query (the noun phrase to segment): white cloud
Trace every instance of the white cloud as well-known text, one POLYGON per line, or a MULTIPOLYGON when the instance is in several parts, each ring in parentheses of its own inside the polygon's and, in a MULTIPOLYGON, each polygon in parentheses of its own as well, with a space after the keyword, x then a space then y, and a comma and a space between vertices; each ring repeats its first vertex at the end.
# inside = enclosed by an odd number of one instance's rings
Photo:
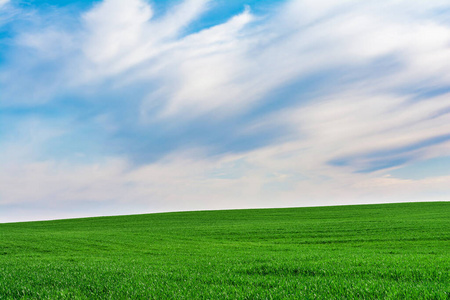
POLYGON ((0 26, 1 26, 9 20, 14 13, 11 9, 9 3, 11 2, 8 0, 0 0, 0 26))
POLYGON ((106 159, 101 163, 77 165, 52 162, 30 163, 0 168, 0 205, 2 209, 0 213, 0 221, 10 220, 10 215, 17 205, 27 218, 21 217, 14 220, 50 219, 57 217, 66 217, 182 210, 271 207, 306 206, 423 200, 429 191, 433 190, 435 194, 431 200, 444 200, 449 191, 448 184, 449 176, 420 180, 406 180, 362 174, 347 174, 330 169, 309 170, 307 161, 302 155, 301 151, 290 152, 288 148, 282 145, 259 150, 236 156, 225 156, 218 159, 206 159, 180 153, 171 156, 157 163, 142 166, 136 169, 130 169, 126 161, 119 158, 106 159), (68 207, 75 204, 83 209, 79 211, 72 211, 61 209, 61 205, 68 207), (41 209, 33 213, 36 206, 41 209), (302 176, 301 172, 305 172, 306 176, 302 176))
POLYGON ((106 0, 83 16, 85 30, 82 36, 81 49, 86 60, 82 66, 84 70, 82 83, 93 80, 98 80, 124 72, 172 48, 172 45, 187 25, 198 17, 206 8, 207 0, 188 0, 171 9, 168 14, 160 18, 153 20, 153 12, 148 2, 140 0, 128 1, 125 5, 124 1, 106 0))
POLYGON ((143 26, 149 21, 152 16, 152 12, 150 7, 145 1, 135 0, 125 2, 118 0, 106 0, 96 6, 83 16, 87 29, 87 36, 82 48, 88 60, 98 64, 106 64, 111 63, 115 60, 124 55, 142 42, 143 26))
POLYGON ((307 136, 307 142, 313 144, 317 148, 329 151, 325 159, 340 156, 352 155, 379 150, 400 148, 434 137, 448 133, 449 114, 436 115, 450 106, 450 100, 447 95, 430 99, 424 102, 412 102, 411 98, 385 95, 350 94, 337 95, 328 100, 321 103, 314 103, 310 105, 282 115, 281 119, 296 123, 300 133, 307 136))
POLYGON ((122 1, 105 0, 82 17, 83 29, 70 32, 46 28, 36 33, 24 33, 20 38, 23 44, 40 51, 39 61, 51 53, 66 53, 61 72, 68 87, 81 89, 86 85, 90 86, 112 79, 111 85, 119 87, 139 81, 158 82, 160 92, 150 91, 143 107, 153 107, 147 102, 156 102, 163 98, 166 107, 162 112, 163 116, 182 114, 194 116, 211 111, 229 113, 247 109, 270 91, 309 74, 336 68, 360 67, 390 55, 396 58, 400 67, 390 73, 366 83, 374 89, 393 88, 407 84, 450 84, 448 72, 450 51, 447 46, 450 41, 450 29, 446 24, 434 19, 426 14, 443 5, 439 1, 427 4, 417 3, 411 7, 402 1, 388 2, 328 1, 320 4, 312 1, 290 1, 277 14, 261 22, 248 11, 232 18, 225 23, 193 34, 183 34, 186 27, 206 10, 208 1, 202 0, 185 1, 173 8, 164 16, 154 19, 150 4, 141 0, 134 0, 124 5, 122 1))

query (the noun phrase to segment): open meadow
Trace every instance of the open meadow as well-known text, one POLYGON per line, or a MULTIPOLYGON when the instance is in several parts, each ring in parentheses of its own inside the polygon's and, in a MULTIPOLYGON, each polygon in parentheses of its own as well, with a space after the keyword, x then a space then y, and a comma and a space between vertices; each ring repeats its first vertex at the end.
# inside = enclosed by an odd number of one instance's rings
POLYGON ((0 224, 0 299, 254 299, 384 299, 450 299, 450 202, 417 203, 247 210, 185 212, 18 223, 0 224))

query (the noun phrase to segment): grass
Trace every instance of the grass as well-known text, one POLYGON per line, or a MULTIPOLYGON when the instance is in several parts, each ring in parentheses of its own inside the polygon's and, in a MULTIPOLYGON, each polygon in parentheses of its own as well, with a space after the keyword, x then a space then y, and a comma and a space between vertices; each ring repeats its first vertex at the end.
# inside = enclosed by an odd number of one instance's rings
POLYGON ((450 202, 420 203, 225 211, 187 212, 35 222, 0 224, 0 299, 249 299, 450 299, 450 202))

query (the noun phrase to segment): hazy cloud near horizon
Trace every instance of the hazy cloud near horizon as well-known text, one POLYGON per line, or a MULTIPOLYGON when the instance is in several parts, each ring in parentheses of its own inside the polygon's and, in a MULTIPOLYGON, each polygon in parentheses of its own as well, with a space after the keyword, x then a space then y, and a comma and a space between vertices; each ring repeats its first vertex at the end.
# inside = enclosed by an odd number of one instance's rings
POLYGON ((99 215, 181 210, 318 205, 411 201, 450 200, 450 173, 439 167, 450 163, 450 21, 446 15, 450 8, 446 1, 311 1, 307 0, 242 2, 242 5, 203 0, 170 1, 118 0, 74 3, 68 6, 53 6, 43 1, 29 3, 0 1, 0 222, 99 215))

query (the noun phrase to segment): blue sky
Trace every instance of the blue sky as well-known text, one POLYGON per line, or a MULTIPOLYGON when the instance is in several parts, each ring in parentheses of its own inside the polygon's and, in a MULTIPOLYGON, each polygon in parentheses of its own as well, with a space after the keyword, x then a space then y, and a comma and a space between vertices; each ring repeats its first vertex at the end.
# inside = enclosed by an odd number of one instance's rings
POLYGON ((26 1, 0 0, 0 222, 185 210, 301 206, 414 201, 448 201, 450 197, 450 31, 449 4, 444 1, 332 1, 292 0, 244 1, 182 0, 26 1))

